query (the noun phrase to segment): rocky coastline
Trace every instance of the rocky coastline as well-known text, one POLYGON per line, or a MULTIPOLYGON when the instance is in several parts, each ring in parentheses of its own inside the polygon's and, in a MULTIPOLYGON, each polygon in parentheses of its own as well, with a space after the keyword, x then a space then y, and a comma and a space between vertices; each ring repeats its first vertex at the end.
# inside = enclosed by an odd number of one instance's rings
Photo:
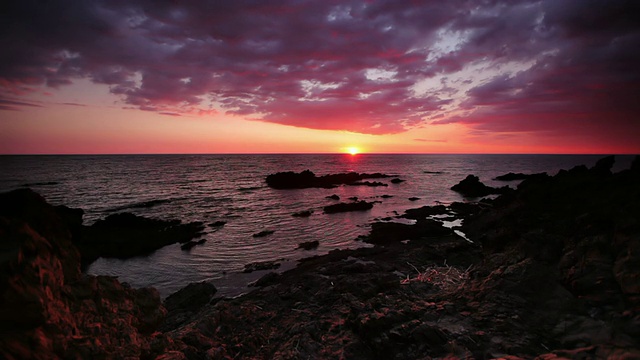
MULTIPOLYGON (((410 209, 398 217, 413 223, 373 222, 370 234, 360 240, 375 246, 351 250, 339 250, 302 260, 296 268, 282 273, 269 273, 255 283, 255 290, 236 299, 216 298, 213 284, 191 284, 162 301, 154 288, 133 289, 111 277, 86 275, 81 272, 83 261, 109 252, 88 252, 86 243, 92 243, 77 210, 49 205, 42 197, 27 188, 0 195, 0 292, 0 358, 13 359, 89 358, 194 359, 339 359, 427 359, 431 358, 512 359, 628 359, 640 357, 640 191, 640 156, 635 159, 630 169, 611 174, 614 157, 605 157, 590 169, 583 166, 550 175, 527 176, 515 190, 486 188, 474 178, 469 181, 469 197, 480 196, 474 190, 499 195, 491 199, 410 209), (460 228, 447 228, 433 216, 446 216, 464 220, 460 228), (462 238, 455 230, 462 230, 471 241, 462 238)), ((203 224, 195 223, 171 235, 172 241, 185 243, 196 238, 203 224)), ((183 224, 169 222, 160 228, 169 229, 183 224)))

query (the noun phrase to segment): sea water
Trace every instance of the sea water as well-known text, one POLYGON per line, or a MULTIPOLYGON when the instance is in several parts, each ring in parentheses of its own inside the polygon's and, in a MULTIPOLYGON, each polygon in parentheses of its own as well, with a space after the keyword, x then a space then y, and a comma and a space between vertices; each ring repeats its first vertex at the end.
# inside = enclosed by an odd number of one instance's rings
MULTIPOLYGON (((330 154, 270 155, 96 155, 0 156, 0 192, 28 186, 42 195, 52 204, 81 208, 85 211, 84 224, 90 224, 113 213, 129 212, 148 217, 163 219, 178 219, 184 222, 199 221, 208 224, 217 221, 227 221, 221 228, 207 227, 203 237, 206 242, 187 251, 181 250, 179 244, 167 246, 150 255, 125 260, 100 258, 88 268, 87 273, 115 276, 135 287, 155 286, 164 297, 191 282, 209 281, 216 285, 220 295, 233 296, 249 290, 246 285, 265 273, 243 274, 244 265, 256 261, 279 260, 283 265, 280 270, 291 268, 301 258, 323 254, 335 249, 355 248, 367 245, 357 240, 357 236, 368 234, 370 222, 394 216, 409 208, 467 200, 449 188, 470 174, 475 174, 486 184, 492 186, 516 186, 517 182, 506 183, 493 180, 496 176, 511 172, 556 174, 560 170, 583 164, 592 167, 602 155, 436 155, 330 154), (372 173, 378 172, 393 175, 405 181, 399 184, 390 183, 391 178, 374 180, 384 182, 389 186, 342 186, 332 189, 308 189, 278 190, 269 188, 264 181, 267 175, 283 171, 301 171, 307 169, 319 175, 349 172, 372 173), (329 214, 322 213, 323 206, 338 203, 326 197, 334 194, 347 202, 350 197, 377 202, 370 211, 329 214), (319 240, 319 248, 312 250, 297 249, 298 243, 319 240), (308 218, 292 217, 294 212, 312 210, 313 214, 308 218), (272 235, 261 237, 251 236, 263 230, 274 230, 272 235)), ((614 172, 629 167, 632 156, 617 156, 614 172)))

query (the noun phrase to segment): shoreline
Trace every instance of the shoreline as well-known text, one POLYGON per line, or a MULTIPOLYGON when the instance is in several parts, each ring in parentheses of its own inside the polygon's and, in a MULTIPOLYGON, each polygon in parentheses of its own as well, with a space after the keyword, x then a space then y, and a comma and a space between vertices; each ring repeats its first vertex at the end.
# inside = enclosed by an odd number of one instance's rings
MULTIPOLYGON (((592 168, 578 167, 554 175, 524 180, 517 189, 481 204, 461 206, 456 212, 464 218, 463 232, 475 241, 471 243, 427 221, 427 215, 417 213, 416 225, 373 226, 367 240, 375 243, 375 247, 336 251, 302 260, 292 270, 261 276, 255 290, 236 298, 216 298, 210 288, 181 293, 185 300, 179 305, 171 305, 167 314, 155 290, 125 288, 116 279, 79 274, 79 262, 64 227, 48 204, 36 201, 18 217, 12 207, 1 206, 3 233, 19 254, 27 254, 25 244, 49 250, 11 259, 4 265, 13 270, 2 281, 16 298, 39 293, 43 300, 42 316, 21 322, 22 327, 3 330, 0 351, 6 358, 19 357, 23 344, 36 336, 52 340, 30 349, 44 355, 63 356, 92 353, 115 357, 133 356, 162 359, 231 358, 427 358, 497 358, 509 355, 513 358, 640 357, 640 284, 636 265, 640 260, 640 188, 640 162, 637 157, 630 170, 611 174, 612 158, 605 158, 592 168), (11 275, 36 280, 16 285, 11 275), (106 309, 114 310, 126 324, 114 320, 106 309), (137 339, 127 345, 119 340, 124 336, 137 339), (54 282, 41 269, 56 276, 54 282), (109 304, 94 303, 101 297, 109 304)), ((24 304, 12 302, 14 313, 24 312, 24 304)), ((423 207, 425 211, 439 211, 433 207, 423 207)))

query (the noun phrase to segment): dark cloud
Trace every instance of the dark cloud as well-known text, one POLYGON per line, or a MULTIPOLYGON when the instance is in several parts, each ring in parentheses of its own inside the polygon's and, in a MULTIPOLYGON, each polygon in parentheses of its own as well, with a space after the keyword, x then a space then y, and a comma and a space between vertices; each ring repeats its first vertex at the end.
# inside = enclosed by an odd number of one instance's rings
MULTIPOLYGON (((24 0, 7 2, 0 18, 0 87, 5 94, 21 95, 37 86, 61 87, 78 78, 90 78, 93 82, 108 85, 112 93, 121 97, 128 106, 164 114, 223 111, 265 121, 310 128, 346 130, 371 134, 396 133, 427 123, 463 123, 481 132, 551 131, 564 134, 579 131, 595 131, 620 136, 638 133, 639 88, 640 32, 634 14, 640 13, 637 1, 574 0, 560 1, 379 1, 188 1, 113 0, 93 1, 73 0, 47 1, 24 0), (435 87, 421 90, 422 83, 434 79, 435 87), (466 71, 470 65, 482 69, 482 75, 466 71)), ((1 104, 2 108, 12 108, 20 104, 1 104)))

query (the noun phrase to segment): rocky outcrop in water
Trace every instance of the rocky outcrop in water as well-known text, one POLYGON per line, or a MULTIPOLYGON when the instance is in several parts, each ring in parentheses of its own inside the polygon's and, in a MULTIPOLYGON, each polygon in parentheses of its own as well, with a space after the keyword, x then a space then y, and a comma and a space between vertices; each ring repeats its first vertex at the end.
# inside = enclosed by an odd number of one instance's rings
POLYGON ((118 213, 107 216, 105 219, 99 220, 90 226, 83 226, 79 232, 74 233, 74 243, 81 252, 83 264, 89 264, 99 257, 108 257, 124 259, 139 256, 147 255, 164 246, 177 243, 186 243, 193 239, 201 236, 205 226, 201 222, 183 223, 177 219, 169 221, 142 217, 129 213, 118 213))
POLYGON ((348 173, 332 174, 321 176, 317 176, 308 169, 299 173, 291 172, 280 172, 266 176, 266 182, 268 186, 277 189, 292 189, 315 188, 334 188, 342 184, 353 185, 381 186, 373 183, 361 182, 366 179, 387 178, 393 176, 379 173, 368 174, 352 172, 348 173))
POLYGON ((324 213, 329 214, 344 212, 359 211, 364 211, 369 210, 373 208, 373 203, 365 201, 357 201, 350 203, 341 203, 325 206, 323 209, 324 213))
POLYGON ((481 182, 477 176, 473 175, 469 175, 457 184, 451 187, 451 189, 459 193, 465 197, 469 197, 472 198, 485 196, 493 194, 502 194, 511 189, 507 187, 498 188, 494 188, 486 185, 481 182))
POLYGON ((521 173, 517 173, 509 172, 509 173, 495 177, 495 180, 504 181, 511 181, 522 180, 534 177, 540 177, 547 176, 547 174, 543 172, 544 173, 527 174, 521 173))

